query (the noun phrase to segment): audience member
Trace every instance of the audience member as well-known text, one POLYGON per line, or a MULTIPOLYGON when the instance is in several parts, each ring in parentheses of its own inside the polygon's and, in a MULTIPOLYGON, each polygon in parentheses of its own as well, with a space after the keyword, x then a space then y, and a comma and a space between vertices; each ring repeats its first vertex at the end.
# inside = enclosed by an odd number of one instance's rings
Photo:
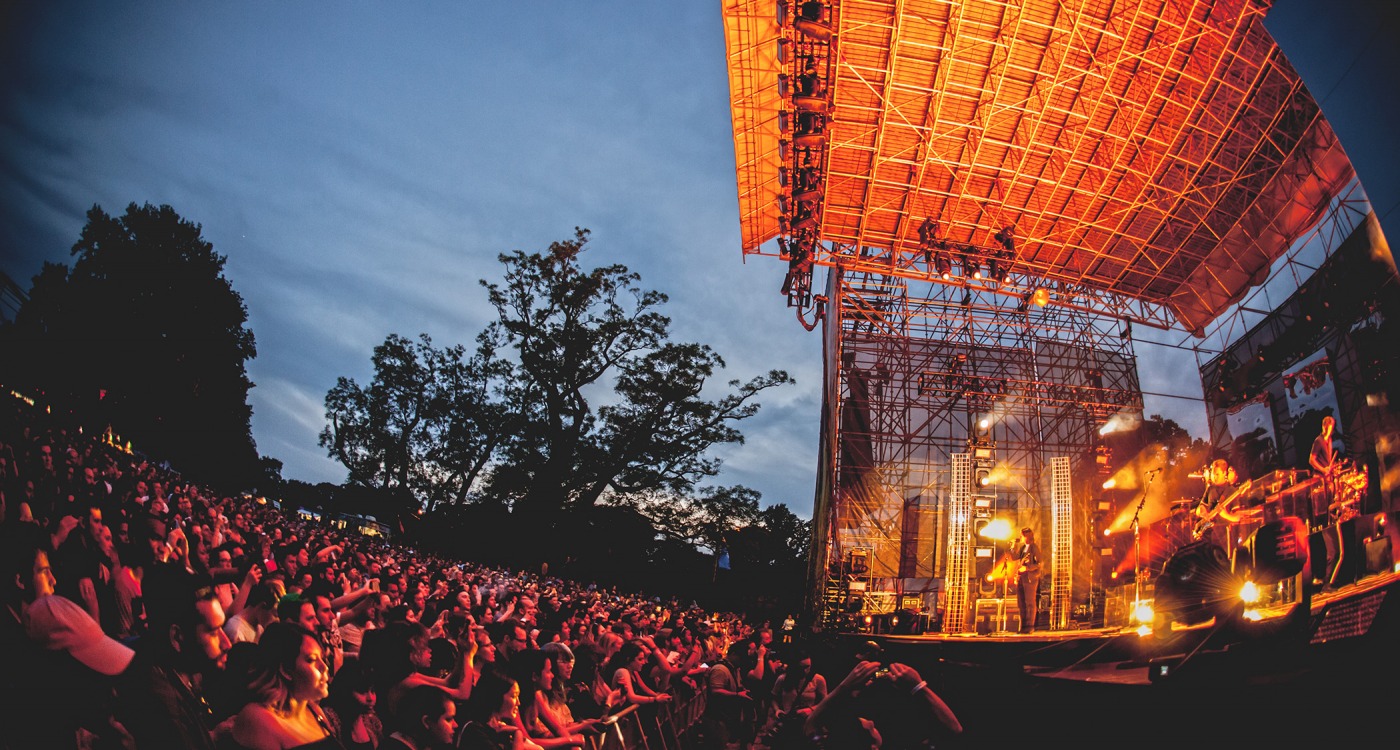
POLYGON ((567 734, 581 733, 592 736, 602 733, 601 716, 580 716, 577 720, 574 710, 575 696, 588 690, 586 685, 575 681, 573 676, 575 660, 572 650, 563 642, 545 643, 541 650, 549 660, 552 668, 552 680, 549 687, 541 691, 542 696, 541 711, 552 713, 552 721, 567 734))
POLYGON ((265 580, 252 587, 241 610, 226 620, 224 630, 231 643, 258 641, 265 627, 278 619, 278 603, 281 596, 274 580, 265 580))
POLYGON ((371 677, 357 659, 351 659, 332 677, 328 698, 321 704, 332 732, 347 750, 375 750, 383 739, 383 724, 375 710, 377 696, 371 677))
POLYGON ((519 713, 520 688, 517 682, 509 677, 494 671, 487 671, 477 685, 472 698, 466 704, 464 711, 464 722, 457 740, 458 750, 542 750, 539 745, 530 740, 521 723, 519 713))
POLYGON ((232 724, 232 738, 245 750, 283 750, 339 747, 339 739, 333 735, 319 704, 329 693, 329 676, 319 642, 313 632, 292 621, 280 621, 268 625, 257 644, 257 672, 250 690, 256 698, 238 713, 232 724))
POLYGON ((516 654, 512 666, 512 676, 520 687, 519 708, 521 723, 530 739, 546 750, 558 748, 582 748, 587 740, 582 733, 570 732, 566 726, 558 722, 554 713, 547 708, 545 695, 553 686, 554 678, 552 662, 543 650, 532 649, 516 654))
POLYGON ((744 744, 751 739, 750 728, 754 721, 754 704, 749 691, 743 685, 739 676, 739 668, 730 660, 727 650, 723 652, 712 651, 710 655, 713 661, 707 675, 707 698, 704 717, 704 735, 709 748, 722 748, 733 743, 744 744))
POLYGON ((214 714, 203 694, 205 676, 224 668, 230 642, 224 630, 224 614, 209 580, 197 576, 174 564, 155 565, 143 581, 149 630, 137 642, 135 657, 118 685, 118 717, 133 738, 138 749, 214 749, 216 728, 222 737, 229 725, 214 726, 214 714))
POLYGON ((797 647, 790 658, 790 665, 777 679, 773 686, 770 705, 763 733, 770 734, 778 730, 790 715, 798 714, 804 720, 814 707, 824 699, 828 692, 825 678, 814 670, 812 658, 805 648, 797 647))
POLYGON ((6 675, 0 701, 0 745, 58 749, 84 747, 98 743, 117 745, 124 732, 113 719, 113 678, 129 668, 134 652, 104 633, 100 626, 83 607, 55 592, 55 581, 47 553, 48 537, 35 525, 17 523, 5 529, 0 544, 4 549, 3 594, 7 614, 0 629, 0 673, 6 675))
POLYGON ((434 685, 416 685, 405 693, 402 700, 402 726, 391 733, 380 746, 380 750, 444 750, 452 747, 458 730, 455 701, 443 690, 434 685))

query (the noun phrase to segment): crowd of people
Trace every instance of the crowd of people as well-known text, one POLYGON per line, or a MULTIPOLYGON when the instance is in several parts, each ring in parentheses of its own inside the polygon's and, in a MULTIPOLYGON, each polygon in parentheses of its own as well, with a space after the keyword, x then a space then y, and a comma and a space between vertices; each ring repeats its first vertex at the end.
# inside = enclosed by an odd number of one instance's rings
POLYGON ((788 620, 776 645, 769 623, 638 592, 450 559, 284 509, 259 497, 223 495, 108 440, 52 423, 47 412, 12 398, 0 423, 0 541, 4 565, 0 671, 7 675, 0 705, 0 748, 384 749, 554 750, 679 750, 683 748, 794 748, 925 747, 962 731, 956 716, 912 667, 882 662, 874 652, 852 654, 832 686, 814 667, 813 655, 788 620), (894 729, 872 718, 875 705, 921 718, 894 729))

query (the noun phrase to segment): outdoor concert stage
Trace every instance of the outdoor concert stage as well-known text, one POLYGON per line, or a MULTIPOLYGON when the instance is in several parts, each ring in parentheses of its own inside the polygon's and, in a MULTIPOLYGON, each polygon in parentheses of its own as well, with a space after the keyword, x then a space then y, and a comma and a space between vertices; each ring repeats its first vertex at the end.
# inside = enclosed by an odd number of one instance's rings
POLYGON ((1299 604, 1262 609, 1259 620, 1173 625, 1168 632, 1140 634, 1132 628, 1102 628, 1032 633, 886 635, 848 634, 837 637, 848 650, 865 639, 880 642, 884 659, 913 665, 955 709, 967 729, 964 740, 1014 741, 1085 740, 1098 747, 1111 741, 1151 747, 1187 743, 1211 748, 1235 741, 1270 741, 1291 748, 1306 740, 1352 740, 1373 737, 1395 742, 1396 675, 1400 673, 1400 573, 1389 571, 1367 575, 1347 585, 1313 594, 1306 615, 1299 604))

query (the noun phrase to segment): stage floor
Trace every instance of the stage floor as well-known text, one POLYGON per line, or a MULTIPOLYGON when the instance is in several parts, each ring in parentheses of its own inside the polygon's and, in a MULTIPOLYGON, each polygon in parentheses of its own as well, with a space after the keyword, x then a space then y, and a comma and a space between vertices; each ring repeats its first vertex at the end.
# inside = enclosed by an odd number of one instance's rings
POLYGON ((1154 747, 1219 747, 1266 744, 1273 747, 1325 746, 1375 737, 1393 746, 1395 736, 1385 723, 1395 707, 1393 682, 1400 671, 1400 574, 1373 574, 1345 587, 1314 593, 1307 613, 1289 605, 1262 610, 1258 620, 1218 625, 1212 620, 1185 627, 1175 624, 1168 633, 1141 634, 1129 628, 1103 628, 1029 633, 885 635, 840 634, 823 673, 838 680, 850 664, 842 657, 867 640, 881 644, 883 660, 910 664, 948 702, 967 729, 957 745, 1061 741, 1097 746, 1115 743, 1154 747))

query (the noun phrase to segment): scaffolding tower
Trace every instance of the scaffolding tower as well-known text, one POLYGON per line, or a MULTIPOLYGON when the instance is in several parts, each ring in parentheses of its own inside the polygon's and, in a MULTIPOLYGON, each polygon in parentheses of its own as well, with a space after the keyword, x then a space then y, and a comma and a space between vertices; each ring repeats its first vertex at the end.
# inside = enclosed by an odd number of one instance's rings
MULTIPOLYGON (((1039 306, 1033 292, 1010 296, 997 284, 919 282, 894 275, 843 272, 839 267, 828 278, 826 302, 827 370, 823 472, 827 472, 814 517, 814 561, 823 623, 838 619, 824 575, 852 549, 870 549, 870 583, 864 606, 867 613, 889 612, 911 588, 942 598, 944 632, 960 632, 973 593, 992 594, 984 568, 994 561, 984 556, 968 559, 982 525, 994 517, 1007 519, 1015 527, 1056 525, 1046 536, 1061 549, 1064 566, 1090 565, 1070 558, 1073 509, 1066 505, 1055 518, 1045 514, 1053 497, 1070 498, 1071 466, 1095 476, 1094 456, 1100 429, 1113 418, 1141 419, 1142 402, 1131 338, 1122 320, 1091 312, 1092 304, 1066 285, 1047 285, 1047 291, 1066 304, 1039 306), (1047 468, 1055 458, 1064 459, 1062 473, 1053 476, 1047 468), (905 512, 911 504, 930 511, 915 517, 905 512), (907 528, 909 518, 923 518, 920 528, 907 528)), ((1089 590, 1075 592, 1070 567, 1062 577, 1050 580, 1061 628, 1073 598, 1087 598, 1089 590)), ((1023 277, 1008 281, 1011 288, 1037 289, 1035 280, 1023 277)))

